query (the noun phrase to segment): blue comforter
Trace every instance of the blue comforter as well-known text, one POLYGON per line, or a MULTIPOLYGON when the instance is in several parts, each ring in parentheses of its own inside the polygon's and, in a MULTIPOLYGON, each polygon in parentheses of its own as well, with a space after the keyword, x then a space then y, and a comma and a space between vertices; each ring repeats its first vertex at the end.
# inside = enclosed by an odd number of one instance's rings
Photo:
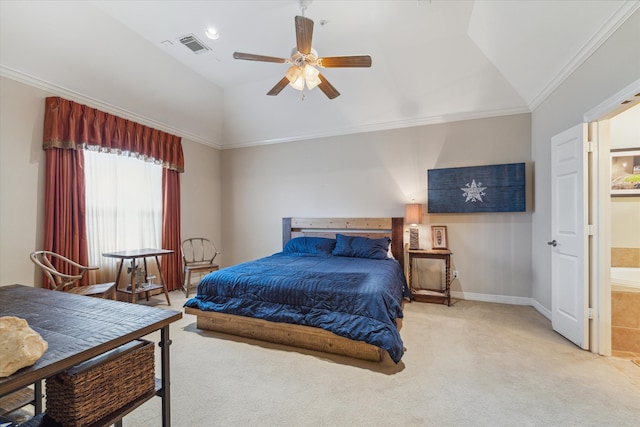
POLYGON ((401 305, 406 285, 404 274, 398 262, 392 259, 378 260, 362 258, 323 255, 278 253, 271 256, 225 268, 205 276, 198 287, 197 295, 186 302, 185 306, 207 311, 212 311, 322 328, 338 335, 377 346, 387 351, 396 364, 403 356, 403 344, 394 319, 403 317, 401 305))

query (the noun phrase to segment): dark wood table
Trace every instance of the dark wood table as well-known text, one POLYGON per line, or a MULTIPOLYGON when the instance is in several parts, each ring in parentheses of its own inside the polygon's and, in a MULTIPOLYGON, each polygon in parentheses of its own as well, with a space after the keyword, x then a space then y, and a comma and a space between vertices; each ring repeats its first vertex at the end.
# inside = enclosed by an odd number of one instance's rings
POLYGON ((451 277, 450 271, 451 265, 451 251, 447 249, 409 249, 407 246, 408 262, 408 284, 412 294, 412 298, 417 301, 434 302, 434 301, 446 302, 449 307, 451 304, 451 291, 450 293, 451 277), (445 264, 445 285, 444 289, 422 289, 418 290, 413 287, 413 281, 412 272, 414 259, 421 259, 419 258, 436 259, 443 260, 445 264))
POLYGON ((159 256, 173 254, 174 250, 162 249, 157 249, 148 248, 144 249, 130 250, 101 254, 105 257, 116 258, 120 260, 116 280, 116 288, 117 292, 129 294, 131 303, 136 303, 136 294, 145 292, 148 300, 148 292, 158 289, 162 289, 166 297, 168 305, 171 305, 167 288, 162 275, 159 260, 159 256), (143 260, 145 275, 148 273, 146 257, 154 257, 157 266, 160 284, 145 283, 139 289, 136 285, 135 273, 137 260, 141 258, 143 260), (131 260, 130 287, 125 286, 121 286, 120 279, 123 266, 126 260, 131 260))
MULTIPOLYGON (((171 426, 170 400, 169 325, 182 317, 182 312, 90 297, 20 285, 0 286, 0 316, 13 316, 25 319, 31 328, 40 334, 48 343, 48 350, 34 365, 22 369, 8 377, 0 378, 0 397, 4 396, 59 373, 75 365, 93 358, 134 340, 159 330, 161 334, 159 345, 161 350, 161 375, 156 391, 137 400, 121 410, 109 415, 94 425, 121 424, 122 417, 155 395, 162 397, 162 414, 163 426, 171 426)), ((41 414, 26 425, 32 426, 57 425, 41 414)), ((36 389, 36 407, 41 408, 41 396, 36 389)))

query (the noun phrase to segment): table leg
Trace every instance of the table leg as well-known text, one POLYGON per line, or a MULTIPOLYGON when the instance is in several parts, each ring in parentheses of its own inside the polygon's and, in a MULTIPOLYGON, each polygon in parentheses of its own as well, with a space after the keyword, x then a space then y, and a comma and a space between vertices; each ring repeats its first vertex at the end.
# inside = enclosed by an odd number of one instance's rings
POLYGON ((412 258, 410 254, 408 258, 409 258, 408 265, 409 263, 408 279, 408 283, 410 294, 410 300, 411 302, 414 298, 413 294, 412 277, 412 258))
POLYGON ((167 288, 162 274, 161 269, 159 262, 158 256, 155 256, 156 264, 158 269, 160 281, 161 285, 162 283, 163 290, 167 300, 167 302, 169 306, 171 305, 169 296, 167 288))
MULTIPOLYGON (((148 270, 147 265, 146 258, 143 258, 144 268, 144 282, 146 285, 147 281, 148 270)), ((148 291, 146 292, 145 293, 146 301, 149 301, 149 291, 148 291)))
POLYGON ((169 338, 169 324, 161 329, 161 338, 159 344, 161 351, 161 375, 162 391, 161 395, 162 401, 162 423, 163 427, 170 427, 171 423, 170 398, 170 348, 171 342, 169 338))
POLYGON ((451 290, 450 292, 451 278, 450 271, 451 265, 450 260, 450 256, 446 256, 445 262, 446 266, 446 276, 445 281, 446 279, 445 285, 446 289, 447 305, 450 306, 451 302, 451 290))
POLYGON ((134 305, 136 302, 136 290, 137 292, 135 278, 136 262, 136 258, 132 258, 131 267, 130 277, 131 289, 131 301, 134 305))
POLYGON ((125 260, 120 260, 116 277, 115 286, 116 290, 119 289, 120 281, 120 275, 123 267, 124 261, 125 260))
POLYGON ((38 415, 42 413, 43 409, 43 405, 42 403, 43 397, 42 386, 42 382, 43 381, 39 380, 34 383, 34 415, 38 415))

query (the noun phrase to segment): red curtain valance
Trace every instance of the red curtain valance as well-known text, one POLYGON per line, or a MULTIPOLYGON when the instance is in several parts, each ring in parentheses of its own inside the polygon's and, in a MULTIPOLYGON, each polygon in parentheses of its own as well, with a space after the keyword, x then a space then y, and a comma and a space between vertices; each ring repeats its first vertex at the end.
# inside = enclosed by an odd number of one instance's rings
POLYGON ((125 153, 161 163, 165 168, 179 172, 184 172, 184 160, 181 142, 181 138, 110 114, 99 110, 58 97, 47 97, 45 107, 43 146, 44 151, 51 148, 76 149, 90 147, 95 147, 107 152, 125 153))

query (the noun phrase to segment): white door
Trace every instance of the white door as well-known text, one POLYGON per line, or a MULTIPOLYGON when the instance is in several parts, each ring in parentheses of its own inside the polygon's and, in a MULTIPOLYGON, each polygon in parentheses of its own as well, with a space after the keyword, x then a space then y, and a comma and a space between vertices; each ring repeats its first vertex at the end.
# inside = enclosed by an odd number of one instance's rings
POLYGON ((588 162, 587 124, 581 124, 551 138, 552 148, 551 158, 552 168, 552 236, 548 243, 552 252, 552 323, 553 329, 583 349, 589 349, 588 308, 588 227, 587 220, 588 188, 587 184, 588 162))

